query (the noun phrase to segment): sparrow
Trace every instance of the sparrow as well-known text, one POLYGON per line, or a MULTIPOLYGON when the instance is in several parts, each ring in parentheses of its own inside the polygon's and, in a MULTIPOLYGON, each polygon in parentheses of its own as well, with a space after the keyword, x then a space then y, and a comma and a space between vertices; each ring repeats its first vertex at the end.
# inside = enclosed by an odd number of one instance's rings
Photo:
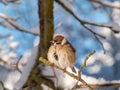
POLYGON ((76 73, 76 71, 74 67, 75 62, 76 60, 76 56, 75 49, 73 47, 64 36, 60 35, 56 35, 58 36, 55 36, 51 42, 51 44, 48 50, 47 56, 49 61, 57 65, 65 70, 66 70, 67 67, 70 67, 73 72, 76 73))

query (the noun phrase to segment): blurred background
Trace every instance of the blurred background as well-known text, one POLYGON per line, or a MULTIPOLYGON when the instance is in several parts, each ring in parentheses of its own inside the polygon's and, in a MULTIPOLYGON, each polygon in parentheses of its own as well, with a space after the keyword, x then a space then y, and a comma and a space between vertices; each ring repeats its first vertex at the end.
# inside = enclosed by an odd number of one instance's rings
MULTIPOLYGON (((0 62, 0 81, 3 81, 6 87, 11 90, 17 90, 13 88, 19 87, 18 88, 22 86, 21 82, 17 83, 20 79, 21 78, 22 78, 20 73, 12 70, 16 69, 15 68, 13 64, 14 63, 18 62, 20 56, 24 56, 25 58, 21 64, 20 66, 21 70, 25 70, 24 67, 26 62, 29 62, 27 58, 30 58, 31 54, 32 55, 33 59, 33 62, 36 57, 36 55, 37 51, 33 49, 38 45, 39 37, 39 28, 38 7, 38 1, 36 0, 4 0, 0 0, 0 62), (17 79, 14 81, 11 80, 15 79, 14 74, 18 75, 17 79), (34 50, 35 52, 31 51, 34 50)), ((108 83, 113 81, 119 83, 120 81, 120 69, 119 71, 120 65, 120 34, 118 33, 114 33, 111 28, 105 27, 99 27, 92 25, 88 25, 89 28, 105 37, 105 39, 98 36, 97 35, 97 40, 93 33, 87 30, 82 26, 78 20, 77 20, 68 12, 60 5, 54 1, 54 23, 55 35, 57 34, 61 34, 65 36, 73 46, 76 50, 76 54, 77 60, 75 65, 78 69, 82 63, 86 55, 94 50, 97 52, 88 60, 87 65, 82 71, 82 74, 98 79, 99 80, 93 83, 98 83, 100 78, 102 78, 103 83, 107 82, 108 83)), ((85 20, 96 23, 101 24, 111 25, 112 28, 116 30, 116 29, 120 31, 120 0, 61 0, 62 1, 74 12, 76 16, 77 16, 83 20, 85 20), (97 1, 101 1, 102 3, 97 2, 97 1)), ((112 89, 107 89, 110 90, 120 90, 117 88, 110 88, 112 89)), ((29 66, 32 66, 32 62, 31 65, 29 66)))

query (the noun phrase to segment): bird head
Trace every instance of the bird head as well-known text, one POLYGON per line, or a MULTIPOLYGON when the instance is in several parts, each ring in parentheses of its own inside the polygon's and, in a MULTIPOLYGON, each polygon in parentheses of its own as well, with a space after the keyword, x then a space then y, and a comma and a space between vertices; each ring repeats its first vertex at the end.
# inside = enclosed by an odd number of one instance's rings
POLYGON ((57 45, 58 44, 63 45, 67 43, 67 42, 66 38, 60 35, 56 35, 58 36, 55 36, 51 42, 52 44, 57 45))

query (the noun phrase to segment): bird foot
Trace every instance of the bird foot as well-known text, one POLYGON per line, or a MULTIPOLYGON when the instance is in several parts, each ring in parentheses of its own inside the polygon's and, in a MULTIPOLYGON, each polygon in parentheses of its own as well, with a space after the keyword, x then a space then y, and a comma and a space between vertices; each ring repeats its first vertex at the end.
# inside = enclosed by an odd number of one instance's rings
POLYGON ((63 68, 63 71, 66 72, 66 68, 67 67, 63 68))

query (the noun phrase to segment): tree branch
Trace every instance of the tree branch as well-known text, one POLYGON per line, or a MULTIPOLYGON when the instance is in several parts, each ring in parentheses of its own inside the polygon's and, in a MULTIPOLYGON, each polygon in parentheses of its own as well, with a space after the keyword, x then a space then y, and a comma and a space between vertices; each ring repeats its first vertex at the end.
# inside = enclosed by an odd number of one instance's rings
POLYGON ((103 44, 98 37, 94 34, 94 35, 96 39, 101 45, 102 48, 104 52, 105 55, 106 51, 103 45, 103 44))
MULTIPOLYGON (((83 83, 83 85, 85 85, 87 87, 91 90, 93 90, 92 87, 91 87, 82 79, 80 75, 78 76, 71 73, 58 66, 53 63, 52 63, 49 61, 41 57, 40 56, 39 60, 44 63, 50 66, 52 66, 62 71, 73 78, 83 83)), ((87 57, 87 59, 88 59, 88 58, 87 57)), ((79 72, 78 71, 78 73, 79 73, 79 72)))
POLYGON ((2 13, 0 13, 0 18, 4 19, 4 21, 0 22, 0 24, 6 27, 13 28, 11 29, 16 29, 23 32, 29 33, 35 35, 39 35, 39 33, 31 30, 25 29, 21 26, 19 24, 16 20, 16 19, 13 18, 6 15, 2 13))
POLYGON ((96 32, 89 28, 84 24, 83 25, 86 29, 87 30, 93 33, 93 34, 102 38, 105 39, 106 37, 96 32))
POLYGON ((94 2, 108 7, 120 9, 120 2, 114 3, 116 2, 110 2, 106 0, 107 1, 103 0, 105 1, 99 0, 91 0, 89 1, 94 2))
MULTIPOLYGON (((85 24, 101 27, 104 27, 109 28, 115 33, 119 33, 120 32, 119 27, 120 29, 120 26, 114 23, 114 26, 113 23, 96 23, 84 20, 80 19, 72 10, 68 7, 67 6, 62 0, 54 0, 60 5, 73 16, 76 20, 80 22, 81 25, 83 25, 83 27, 87 29, 88 28, 84 27, 84 23, 85 24), (117 27, 117 28, 116 29, 116 27, 117 27)), ((70 5, 69 4, 69 6, 70 6, 70 5)))
MULTIPOLYGON (((78 73, 79 74, 80 74, 83 68, 86 67, 87 61, 95 52, 95 50, 93 51, 86 56, 82 65, 81 65, 79 70, 78 73)), ((81 75, 77 75, 79 76, 81 75)))
POLYGON ((11 2, 12 3, 19 4, 20 2, 20 0, 0 0, 0 2, 1 2, 5 5, 6 5, 11 2))
POLYGON ((9 34, 4 35, 0 34, 0 38, 7 38, 11 35, 9 34))
MULTIPOLYGON (((91 87, 95 89, 96 88, 105 88, 108 87, 106 88, 115 87, 120 87, 120 83, 109 83, 107 84, 89 84, 91 87)), ((80 85, 76 86, 76 88, 85 88, 87 87, 83 85, 80 85)))
POLYGON ((13 69, 18 70, 18 72, 22 73, 22 72, 19 67, 19 66, 22 56, 18 59, 18 62, 16 63, 10 63, 12 62, 8 63, 10 62, 4 60, 0 58, 0 62, 4 63, 2 64, 4 65, 0 65, 1 66, 4 68, 5 68, 9 70, 15 70, 13 69), (9 68, 8 69, 8 67, 9 67, 9 68))
MULTIPOLYGON (((75 79, 83 83, 80 85, 76 85, 76 88, 88 88, 89 86, 89 89, 93 90, 94 87, 94 89, 97 88, 103 88, 108 87, 106 88, 111 87, 120 87, 120 83, 113 83, 99 84, 88 84, 81 78, 78 77, 80 76, 77 76, 67 71, 66 71, 62 68, 56 65, 41 57, 40 56, 39 60, 46 64, 46 65, 54 67, 62 71, 70 76, 75 79)), ((86 67, 86 59, 87 61, 89 57, 95 53, 94 50, 92 53, 88 54, 85 58, 85 60, 82 66, 81 65, 81 69, 79 70, 80 72, 85 65, 86 67)))
POLYGON ((45 77, 41 77, 39 76, 40 72, 38 71, 40 71, 38 67, 41 62, 38 61, 39 57, 39 56, 43 56, 46 57, 47 55, 48 48, 50 44, 50 40, 52 39, 53 35, 53 30, 54 32, 53 26, 54 28, 53 24, 54 26, 53 17, 53 0, 38 0, 38 9, 39 19, 40 25, 39 23, 40 30, 39 28, 40 32, 40 39, 39 43, 40 42, 38 46, 39 46, 39 51, 38 56, 36 60, 35 64, 31 72, 25 85, 23 86, 29 88, 28 90, 34 89, 37 90, 42 90, 41 84, 44 84, 51 88, 55 90, 55 87, 53 82, 51 82, 53 81, 49 79, 49 80, 45 77))

